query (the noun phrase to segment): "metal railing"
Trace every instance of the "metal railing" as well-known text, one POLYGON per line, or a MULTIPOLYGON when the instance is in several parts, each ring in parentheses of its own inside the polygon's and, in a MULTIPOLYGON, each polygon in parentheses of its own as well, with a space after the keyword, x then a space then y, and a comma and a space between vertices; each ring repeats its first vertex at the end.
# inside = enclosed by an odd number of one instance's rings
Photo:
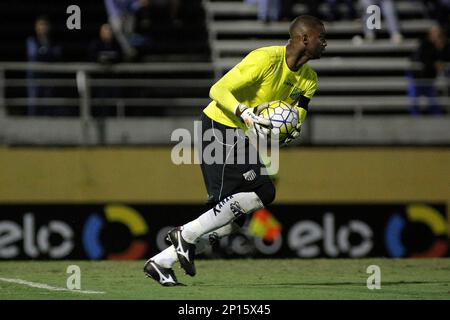
MULTIPOLYGON (((163 99, 141 98, 130 97, 96 98, 91 96, 91 88, 150 88, 154 87, 161 88, 202 88, 211 86, 213 79, 201 78, 188 79, 184 78, 174 79, 164 77, 174 73, 187 75, 196 72, 213 73, 212 64, 207 62, 185 63, 141 63, 137 64, 125 63, 107 66, 94 63, 34 63, 12 62, 0 62, 0 109, 4 110, 9 106, 23 106, 30 103, 30 97, 6 97, 6 90, 11 87, 22 88, 39 87, 68 88, 77 88, 78 97, 73 95, 69 96, 35 97, 32 103, 38 106, 54 106, 59 105, 70 107, 83 106, 81 116, 89 117, 89 111, 93 103, 100 106, 112 104, 110 102, 126 103, 130 102, 138 105, 150 107, 160 105, 163 99), (40 78, 36 76, 30 77, 25 74, 20 78, 6 78, 6 72, 18 72, 46 74, 52 74, 52 77, 46 76, 40 78), (160 77, 147 79, 137 78, 141 75, 149 76, 156 74, 160 77), (93 78, 97 76, 105 75, 105 78, 93 78), (126 74, 131 74, 133 78, 127 77, 126 74), (64 74, 64 78, 56 76, 64 74), (107 78, 112 76, 117 78, 107 78)), ((168 96, 169 101, 173 107, 188 105, 194 107, 194 99, 184 98, 172 99, 168 96)))
MULTIPOLYGON (((83 145, 89 141, 89 131, 102 120, 94 119, 92 113, 93 107, 101 107, 112 106, 116 108, 116 117, 123 118, 125 114, 125 108, 130 105, 143 108, 154 108, 164 106, 170 106, 170 108, 191 107, 201 108, 209 101, 208 97, 200 98, 194 98, 174 97, 170 95, 164 97, 138 96, 131 96, 116 94, 119 87, 125 94, 131 88, 141 91, 147 88, 164 88, 176 90, 194 88, 205 88, 211 86, 213 79, 209 76, 187 79, 188 75, 195 73, 213 74, 212 66, 209 62, 169 63, 141 63, 137 64, 125 63, 110 65, 103 65, 95 63, 54 63, 0 62, 0 120, 14 117, 7 111, 22 108, 23 119, 39 119, 32 115, 47 115, 40 113, 29 114, 30 107, 64 108, 68 110, 78 109, 75 113, 70 112, 73 120, 77 119, 81 127, 83 145), (69 89, 70 93, 65 92, 42 96, 36 95, 30 95, 29 88, 69 89), (113 95, 98 97, 92 94, 99 88, 105 88, 113 95), (183 76, 176 79, 171 78, 174 73, 183 76), (15 94, 7 94, 13 90, 15 94), (72 115, 79 114, 78 118, 72 115)), ((64 118, 64 111, 58 118, 64 118)), ((52 117, 53 121, 57 121, 57 117, 52 117)))
MULTIPOLYGON (((158 108, 172 110, 172 116, 191 108, 190 118, 197 117, 201 109, 210 101, 207 92, 214 81, 214 71, 212 63, 150 63, 130 64, 126 63, 108 66, 92 63, 42 63, 0 62, 0 127, 5 125, 5 120, 9 120, 9 126, 16 126, 13 136, 17 134, 19 127, 26 128, 24 121, 28 124, 35 119, 34 123, 41 122, 35 129, 38 131, 51 123, 57 131, 66 126, 72 130, 78 126, 79 136, 76 140, 81 144, 109 143, 106 131, 113 127, 122 132, 128 131, 127 135, 135 135, 134 141, 140 144, 144 139, 139 138, 140 128, 131 133, 130 128, 136 124, 135 119, 130 119, 124 116, 129 106, 141 108, 158 108), (15 117, 8 113, 9 108, 26 107, 31 101, 25 89, 31 86, 44 86, 58 88, 71 88, 72 93, 66 96, 36 97, 32 102, 35 106, 78 108, 80 116, 68 118, 63 116, 48 118, 28 116, 24 117, 15 117), (128 96, 96 97, 92 95, 93 90, 100 87, 113 89, 120 88, 125 92, 135 88, 141 91, 150 88, 154 90, 165 90, 169 93, 158 96, 128 96), (116 110, 115 118, 109 121, 110 128, 105 128, 104 119, 96 119, 92 113, 92 107, 114 106, 116 110), (205 92, 193 97, 175 96, 170 93, 201 88, 205 92), (28 78, 30 72, 56 74, 52 77, 28 78), (11 97, 7 92, 12 88, 21 89, 21 95, 11 97), (195 78, 191 75, 196 72, 203 74, 195 78), (117 78, 101 77, 106 74, 117 78), (174 79, 173 73, 180 75, 174 79)), ((406 90, 406 77, 361 78, 349 77, 321 77, 320 92, 311 103, 314 110, 321 112, 350 112, 354 115, 344 121, 362 121, 366 112, 379 112, 397 110, 408 111, 408 101, 406 95, 398 93, 406 90), (355 91, 368 92, 374 89, 378 92, 354 97, 355 91), (326 90, 340 93, 336 96, 319 94, 326 90)), ((440 100, 448 112, 450 104, 448 93, 449 83, 447 78, 441 77, 435 83, 441 93, 440 100)), ((176 127, 176 123, 169 114, 165 119, 147 117, 140 125, 145 126, 165 125, 167 129, 166 136, 169 131, 168 126, 176 127)), ((328 117, 313 116, 309 121, 311 142, 314 138, 313 127, 328 117)), ((160 134, 158 140, 144 140, 150 143, 167 143, 160 134)), ((0 128, 0 144, 5 132, 6 128, 0 128)), ((113 143, 119 143, 126 140, 113 138, 113 143)), ((118 133, 110 133, 111 136, 118 136, 118 133)), ((58 132, 52 131, 47 137, 58 132)), ((428 130, 423 125, 421 130, 428 130)), ((32 135, 28 133, 28 141, 32 135)), ((68 138, 63 141, 72 141, 68 138)), ((388 140, 387 136, 382 139, 388 140)))
MULTIPOLYGON (((44 63, 0 62, 0 113, 5 115, 7 107, 27 106, 32 98, 26 94, 26 88, 34 87, 72 88, 72 95, 37 97, 33 98, 32 103, 37 106, 49 106, 80 107, 80 117, 85 118, 90 118, 92 106, 108 106, 115 105, 120 109, 130 105, 134 106, 151 108, 160 106, 201 108, 210 101, 207 92, 214 82, 214 69, 212 63, 146 63, 132 64, 126 63, 107 66, 94 63, 44 63), (160 96, 144 95, 128 96, 123 93, 129 93, 128 89, 134 89, 143 90, 151 88, 157 90, 165 90, 169 93, 160 96), (187 90, 201 89, 201 93, 196 96, 175 96, 170 92, 177 92, 182 89, 187 90), (114 95, 98 97, 90 93, 97 88, 110 88, 114 95), (7 97, 6 92, 11 88, 22 89, 21 94, 7 97), (28 72, 52 74, 52 77, 29 77, 28 72), (20 77, 5 77, 10 72, 22 72, 20 77), (209 73, 209 76, 195 77, 191 75, 196 72, 209 73), (122 95, 113 92, 114 88, 122 88, 122 95), (171 75, 175 72, 184 75, 175 78, 171 75)), ((406 97, 407 81, 405 77, 399 76, 373 77, 320 77, 319 91, 312 103, 315 111, 349 111, 367 107, 372 110, 385 108, 390 105, 389 98, 393 102, 391 106, 401 107, 403 100, 406 108, 406 97), (379 92, 374 94, 359 94, 359 99, 351 99, 352 94, 369 91, 379 92), (327 94, 327 91, 339 93, 335 95, 327 94)), ((441 91, 441 101, 448 106, 449 88, 449 78, 441 76, 433 83, 441 91)), ((405 69, 414 69, 418 65, 410 63, 405 69)), ((339 66, 339 60, 329 67, 339 66)), ((123 115, 123 110, 116 115, 123 115)), ((368 58, 367 64, 372 64, 368 58)), ((421 82, 426 85, 430 82, 421 82)))

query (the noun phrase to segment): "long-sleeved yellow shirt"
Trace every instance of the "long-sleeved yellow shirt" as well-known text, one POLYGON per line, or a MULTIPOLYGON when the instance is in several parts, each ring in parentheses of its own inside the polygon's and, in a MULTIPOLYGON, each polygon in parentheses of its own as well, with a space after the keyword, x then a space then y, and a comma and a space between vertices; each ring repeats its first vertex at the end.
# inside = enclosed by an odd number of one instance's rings
MULTIPOLYGON (((296 72, 289 70, 286 61, 286 46, 272 46, 258 49, 251 52, 238 64, 213 85, 210 91, 211 103, 202 111, 209 117, 215 121, 230 127, 240 127, 245 129, 245 124, 233 113, 240 102, 252 108, 262 103, 277 100, 282 100, 292 105, 296 104, 301 96, 311 99, 317 88, 317 74, 309 65, 305 64, 296 72)), ((300 122, 304 122, 306 115, 306 110, 299 106, 300 122)))

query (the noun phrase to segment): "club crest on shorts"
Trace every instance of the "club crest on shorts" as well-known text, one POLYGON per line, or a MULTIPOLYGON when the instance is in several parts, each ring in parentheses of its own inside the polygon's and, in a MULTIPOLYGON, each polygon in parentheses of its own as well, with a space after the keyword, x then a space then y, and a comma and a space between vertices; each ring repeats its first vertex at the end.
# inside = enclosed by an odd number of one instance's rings
POLYGON ((238 217, 246 213, 240 205, 238 201, 235 201, 230 204, 230 208, 235 217, 238 217))
POLYGON ((244 173, 243 175, 245 180, 248 181, 253 181, 256 177, 257 176, 254 170, 253 169, 249 170, 250 171, 244 173))

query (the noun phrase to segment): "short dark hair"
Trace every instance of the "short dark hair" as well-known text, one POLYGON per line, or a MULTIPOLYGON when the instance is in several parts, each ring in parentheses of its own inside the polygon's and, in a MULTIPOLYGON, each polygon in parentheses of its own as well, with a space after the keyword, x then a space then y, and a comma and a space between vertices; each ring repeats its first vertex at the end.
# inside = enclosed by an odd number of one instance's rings
POLYGON ((291 22, 291 24, 289 29, 289 33, 292 37, 297 30, 300 30, 302 32, 304 32, 309 29, 319 27, 323 27, 324 25, 322 21, 316 17, 308 15, 302 15, 297 17, 291 22))
POLYGON ((35 20, 35 22, 40 21, 47 21, 45 22, 50 23, 50 20, 48 16, 46 15, 39 15, 35 20))

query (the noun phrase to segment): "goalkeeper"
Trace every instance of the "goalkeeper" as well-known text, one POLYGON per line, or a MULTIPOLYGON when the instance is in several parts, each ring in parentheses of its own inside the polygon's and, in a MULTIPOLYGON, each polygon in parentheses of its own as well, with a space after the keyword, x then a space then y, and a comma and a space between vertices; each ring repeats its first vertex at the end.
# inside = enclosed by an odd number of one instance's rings
MULTIPOLYGON (((255 164, 248 160, 251 146, 244 132, 259 127, 268 128, 272 125, 268 119, 258 116, 259 111, 266 106, 268 101, 282 100, 297 107, 299 112, 299 124, 293 134, 283 142, 287 144, 300 135, 301 124, 305 121, 309 102, 317 89, 317 73, 306 63, 312 59, 319 59, 326 46, 324 25, 320 20, 312 16, 303 15, 293 19, 289 29, 290 38, 286 46, 277 46, 265 47, 252 51, 238 64, 213 85, 210 91, 211 102, 202 112, 202 131, 212 130, 215 138, 214 143, 223 146, 222 163, 208 164, 201 160, 201 167, 208 195, 208 204, 210 209, 194 220, 169 232, 167 237, 173 245, 146 261, 144 268, 144 273, 164 286, 173 286, 179 284, 172 269, 173 265, 177 260, 188 275, 194 276, 196 272, 194 261, 195 254, 201 252, 208 243, 234 232, 243 225, 246 216, 272 202, 275 197, 275 188, 269 176, 259 174, 264 166, 258 157, 255 164), (236 158, 245 156, 245 164, 228 163, 230 155, 236 158), (227 130, 233 130, 233 144, 225 140, 227 130), (245 144, 245 155, 239 154, 241 151, 236 146, 239 141, 245 144)), ((207 145, 202 142, 202 150, 207 145)))

